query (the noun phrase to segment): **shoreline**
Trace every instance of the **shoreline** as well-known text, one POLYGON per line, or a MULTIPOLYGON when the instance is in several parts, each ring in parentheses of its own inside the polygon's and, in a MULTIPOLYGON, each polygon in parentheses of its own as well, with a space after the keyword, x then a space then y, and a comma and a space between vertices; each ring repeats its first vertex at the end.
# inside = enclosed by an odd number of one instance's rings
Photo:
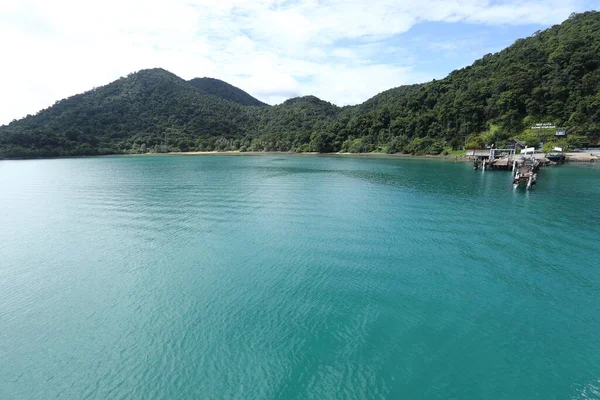
POLYGON ((250 152, 230 151, 194 151, 190 152, 180 152, 158 153, 131 154, 131 155, 148 156, 162 156, 181 155, 185 156, 208 155, 233 155, 246 156, 278 155, 315 156, 340 156, 363 157, 379 157, 402 158, 416 158, 439 159, 443 159, 466 162, 471 160, 463 155, 429 155, 425 154, 421 155, 417 155, 401 153, 383 153, 377 152, 365 153, 331 152, 327 153, 311 152, 296 152, 274 151, 254 151, 250 152))
POLYGON ((0 159, 0 161, 11 161, 61 159, 88 158, 111 157, 141 157, 164 156, 202 156, 206 155, 223 156, 255 156, 278 155, 301 156, 340 156, 363 157, 379 157, 402 158, 413 159, 411 158, 443 159, 463 161, 471 161, 466 156, 440 155, 416 155, 400 153, 379 153, 375 152, 371 153, 343 153, 333 152, 329 153, 307 152, 264 151, 241 152, 237 151, 202 151, 180 152, 156 153, 136 153, 128 154, 120 153, 92 155, 75 155, 47 157, 23 158, 10 158, 0 159))
MULTIPOLYGON (((121 153, 94 155, 81 155, 49 157, 29 158, 14 158, 0 159, 0 161, 61 159, 84 158, 107 157, 152 156, 202 156, 206 155, 227 156, 254 156, 277 155, 304 156, 324 156, 357 157, 390 158, 423 159, 435 159, 459 162, 473 162, 472 158, 465 155, 435 155, 427 154, 417 155, 401 153, 383 153, 379 152, 363 153, 333 152, 329 153, 307 152, 266 151, 253 151, 241 152, 237 150, 231 151, 199 151, 179 152, 157 153, 141 153, 125 154, 121 153)), ((584 153, 570 152, 565 153, 566 159, 566 163, 589 163, 600 162, 600 152, 588 152, 584 153)))
MULTIPOLYGON (((333 152, 329 153, 307 152, 293 152, 271 151, 245 152, 236 151, 203 151, 181 152, 157 153, 130 154, 133 155, 145 156, 178 155, 190 156, 201 155, 241 155, 256 156, 277 154, 284 155, 295 155, 299 156, 308 155, 333 156, 370 157, 380 157, 416 159, 438 159, 451 160, 457 162, 472 162, 473 159, 465 155, 435 155, 427 154, 417 155, 401 153, 382 153, 378 152, 364 153, 333 152)), ((587 163, 600 161, 600 153, 587 153, 567 152, 565 154, 567 163, 587 163)), ((539 154, 544 154, 544 158, 546 153, 536 153, 539 154)))

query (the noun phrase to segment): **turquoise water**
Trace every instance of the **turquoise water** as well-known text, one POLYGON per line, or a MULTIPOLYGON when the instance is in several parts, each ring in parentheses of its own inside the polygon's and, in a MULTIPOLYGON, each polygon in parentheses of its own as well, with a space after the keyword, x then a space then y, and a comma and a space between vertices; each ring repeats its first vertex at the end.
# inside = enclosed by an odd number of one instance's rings
POLYGON ((543 169, 533 191, 513 190, 509 173, 472 171, 470 164, 435 160, 269 155, 261 156, 171 156, 98 158, 0 162, 0 399, 426 399, 600 399, 600 166, 574 165, 543 169))

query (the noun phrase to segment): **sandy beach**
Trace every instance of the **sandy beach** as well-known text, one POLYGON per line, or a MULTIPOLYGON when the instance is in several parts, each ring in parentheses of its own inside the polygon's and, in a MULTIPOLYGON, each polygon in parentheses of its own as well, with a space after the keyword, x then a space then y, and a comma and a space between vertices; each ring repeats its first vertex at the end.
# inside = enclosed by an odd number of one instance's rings
POLYGON ((567 162, 600 162, 600 151, 592 151, 590 152, 571 152, 565 153, 566 158, 567 162))

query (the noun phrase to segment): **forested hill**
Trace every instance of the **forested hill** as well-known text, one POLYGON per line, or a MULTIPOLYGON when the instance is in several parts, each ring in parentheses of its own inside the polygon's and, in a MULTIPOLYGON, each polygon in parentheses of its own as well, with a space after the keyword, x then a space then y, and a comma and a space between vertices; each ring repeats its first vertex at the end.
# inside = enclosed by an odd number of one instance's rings
POLYGON ((162 69, 143 70, 96 89, 57 102, 54 106, 0 128, 0 158, 32 157, 202 150, 280 151, 359 152, 379 151, 435 154, 461 148, 467 140, 469 146, 480 146, 487 143, 501 145, 510 137, 517 137, 533 145, 542 140, 549 146, 575 147, 597 143, 600 138, 600 12, 587 12, 573 15, 561 24, 518 41, 499 53, 486 55, 468 67, 454 71, 442 80, 390 89, 359 105, 341 108, 312 96, 291 99, 277 106, 267 106, 241 90, 221 81, 205 78, 186 81, 162 69), (532 130, 530 126, 546 121, 567 129, 567 139, 555 140, 554 131, 532 130))
POLYGON ((244 105, 251 106, 266 106, 266 104, 253 97, 244 91, 230 84, 220 80, 212 78, 205 77, 203 78, 196 78, 189 81, 190 84, 205 93, 209 94, 244 105))

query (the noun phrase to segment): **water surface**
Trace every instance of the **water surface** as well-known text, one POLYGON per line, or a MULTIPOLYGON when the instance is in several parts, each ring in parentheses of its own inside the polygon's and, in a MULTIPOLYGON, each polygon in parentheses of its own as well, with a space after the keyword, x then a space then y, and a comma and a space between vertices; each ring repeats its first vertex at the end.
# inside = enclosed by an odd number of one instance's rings
POLYGON ((600 168, 578 164, 542 170, 534 191, 513 190, 508 172, 472 171, 470 164, 435 160, 269 155, 265 156, 195 156, 115 157, 0 162, 0 399, 163 399, 228 398, 251 399, 443 399, 492 398, 497 399, 600 398, 600 168))

